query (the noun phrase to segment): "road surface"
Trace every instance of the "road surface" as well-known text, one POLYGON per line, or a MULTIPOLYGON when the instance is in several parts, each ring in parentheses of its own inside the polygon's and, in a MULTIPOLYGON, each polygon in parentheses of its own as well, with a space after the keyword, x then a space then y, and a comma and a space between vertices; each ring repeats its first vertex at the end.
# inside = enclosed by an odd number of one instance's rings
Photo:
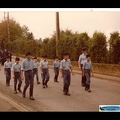
MULTIPOLYGON (((63 90, 62 92, 63 84, 63 80, 60 76, 59 78, 59 82, 58 83, 54 82, 54 76, 53 69, 50 69, 50 79, 48 83, 48 88, 42 88, 42 84, 37 84, 37 80, 34 80, 34 96, 35 100, 33 101, 29 99, 29 88, 27 89, 26 98, 23 98, 21 93, 15 94, 14 93, 14 82, 12 77, 10 86, 6 86, 5 81, 5 76, 3 71, 3 67, 1 67, 0 76, 0 111, 29 111, 56 111, 73 111, 82 112, 91 111, 89 112, 99 111, 99 105, 120 105, 120 82, 116 81, 111 81, 107 79, 92 77, 91 80, 91 93, 89 93, 83 89, 85 88, 80 85, 81 74, 75 74, 73 77, 71 74, 71 79, 70 92, 71 96, 67 96, 63 95, 63 90)), ((23 79, 22 90, 23 90, 24 85, 24 81, 23 79)), ((41 83, 41 78, 40 81, 41 83)))

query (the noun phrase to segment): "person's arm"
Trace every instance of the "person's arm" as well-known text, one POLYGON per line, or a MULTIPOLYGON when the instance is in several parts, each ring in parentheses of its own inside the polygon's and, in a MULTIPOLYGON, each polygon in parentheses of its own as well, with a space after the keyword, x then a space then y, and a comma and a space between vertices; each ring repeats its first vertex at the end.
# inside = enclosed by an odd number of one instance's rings
POLYGON ((62 78, 63 76, 62 67, 61 69, 60 67, 60 74, 62 78))
POLYGON ((24 78, 24 60, 21 65, 21 77, 23 81, 24 78))
POLYGON ((74 75, 72 67, 72 64, 70 62, 70 70, 72 74, 73 75, 74 75))
POLYGON ((11 70, 13 78, 15 77, 14 74, 14 65, 13 63, 11 70))
POLYGON ((63 71, 62 62, 60 62, 60 66, 59 71, 62 78, 63 76, 63 71))
POLYGON ((53 72, 55 72, 55 62, 53 62, 53 72))
POLYGON ((85 63, 84 61, 82 68, 82 76, 86 75, 85 74, 85 70, 84 72, 85 67, 85 63))
POLYGON ((78 62, 78 66, 80 70, 82 70, 81 67, 81 56, 79 56, 78 62))
POLYGON ((5 62, 4 65, 4 74, 6 74, 5 62))
POLYGON ((43 74, 42 67, 42 60, 40 63, 40 73, 43 74))

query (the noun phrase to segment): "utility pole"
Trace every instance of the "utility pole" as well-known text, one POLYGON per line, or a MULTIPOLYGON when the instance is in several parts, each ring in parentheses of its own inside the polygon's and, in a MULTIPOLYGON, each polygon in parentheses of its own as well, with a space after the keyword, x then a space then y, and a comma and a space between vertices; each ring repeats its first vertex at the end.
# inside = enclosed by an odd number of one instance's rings
POLYGON ((9 16, 9 12, 7 12, 7 28, 8 38, 8 42, 10 42, 10 29, 9 16))
POLYGON ((56 12, 56 56, 58 56, 58 42, 60 38, 60 34, 59 21, 59 12, 56 12))

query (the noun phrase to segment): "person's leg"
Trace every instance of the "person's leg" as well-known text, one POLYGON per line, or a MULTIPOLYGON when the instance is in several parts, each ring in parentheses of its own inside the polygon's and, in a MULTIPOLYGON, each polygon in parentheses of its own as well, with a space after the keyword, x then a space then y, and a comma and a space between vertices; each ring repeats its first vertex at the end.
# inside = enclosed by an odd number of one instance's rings
POLYGON ((16 90, 17 82, 17 77, 15 72, 14 74, 14 93, 17 94, 17 88, 16 90))
POLYGON ((45 82, 45 86, 48 87, 47 82, 48 84, 49 78, 50 80, 49 70, 46 70, 46 76, 45 74, 46 79, 45 82))
POLYGON ((11 69, 9 69, 9 78, 8 85, 10 85, 11 75, 11 69))
POLYGON ((9 78, 9 74, 7 69, 5 70, 6 80, 6 84, 8 87, 9 78))
POLYGON ((67 95, 70 96, 69 91, 70 82, 71 78, 70 71, 68 71, 67 74, 67 95))
POLYGON ((31 100, 34 100, 33 95, 33 91, 34 85, 33 74, 31 70, 29 73, 30 86, 29 95, 29 96, 31 100))
POLYGON ((90 72, 89 71, 85 71, 86 80, 85 89, 86 90, 89 92, 91 92, 90 87, 90 72))
POLYGON ((67 95, 68 86, 67 75, 67 71, 63 71, 63 75, 64 87, 64 95, 67 95))
POLYGON ((36 70, 36 76, 37 84, 40 84, 38 73, 38 70, 36 70))
POLYGON ((21 77, 19 72, 18 75, 18 81, 19 81, 18 86, 18 90, 21 94, 22 91, 21 88, 22 82, 21 77))
POLYGON ((41 73, 42 79, 42 83, 44 89, 45 87, 45 74, 46 74, 44 69, 42 75, 41 73))
POLYGON ((25 85, 23 91, 23 97, 27 96, 25 95, 26 93, 26 91, 29 85, 29 73, 25 71, 25 85))
MULTIPOLYGON (((81 79, 81 84, 84 88, 85 85, 84 84, 84 76, 82 76, 81 79)), ((81 71, 82 69, 83 63, 82 65, 81 63, 81 71)), ((82 70, 82 72, 83 72, 83 71, 82 70)), ((82 73, 81 72, 81 74, 82 74, 82 73)))
POLYGON ((58 82, 59 70, 59 68, 57 68, 56 78, 56 82, 58 82))

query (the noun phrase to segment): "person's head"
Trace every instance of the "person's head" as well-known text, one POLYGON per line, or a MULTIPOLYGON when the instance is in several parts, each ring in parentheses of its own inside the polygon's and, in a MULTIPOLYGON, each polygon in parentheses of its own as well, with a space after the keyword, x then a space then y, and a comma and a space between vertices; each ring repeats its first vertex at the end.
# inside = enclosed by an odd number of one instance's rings
POLYGON ((16 57, 15 60, 16 63, 18 64, 20 60, 20 58, 18 57, 16 57))
POLYGON ((27 59, 31 59, 31 52, 27 52, 25 55, 27 59))
POLYGON ((87 60, 89 61, 91 59, 90 54, 87 54, 86 57, 87 60))
POLYGON ((57 61, 58 59, 57 55, 54 59, 57 61))
POLYGON ((84 48, 83 46, 82 51, 84 54, 87 52, 87 48, 85 47, 84 48))
POLYGON ((63 55, 63 56, 66 61, 69 57, 69 53, 67 52, 66 51, 63 55))
POLYGON ((43 57, 43 60, 47 61, 45 60, 47 60, 47 56, 45 54, 43 57))
POLYGON ((10 57, 8 55, 6 58, 6 61, 10 61, 10 57))
POLYGON ((39 58, 42 60, 43 59, 43 55, 39 58))
POLYGON ((36 63, 37 61, 37 57, 34 57, 33 59, 36 63))

